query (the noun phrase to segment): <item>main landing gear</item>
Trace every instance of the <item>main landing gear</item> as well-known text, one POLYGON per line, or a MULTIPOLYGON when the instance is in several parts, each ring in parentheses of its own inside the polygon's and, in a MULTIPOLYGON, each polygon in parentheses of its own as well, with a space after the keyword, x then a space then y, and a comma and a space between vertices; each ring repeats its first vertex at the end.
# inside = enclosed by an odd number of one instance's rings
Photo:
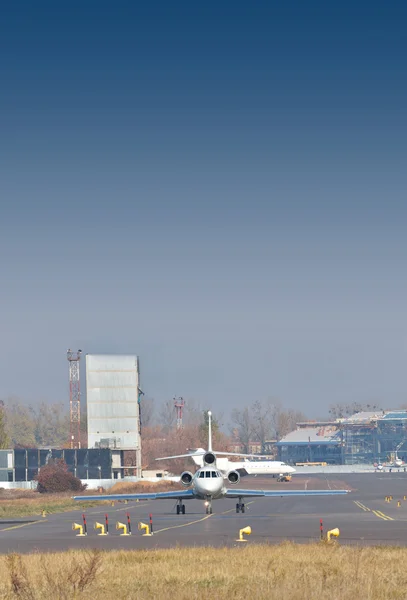
POLYGON ((177 504, 176 509, 177 515, 181 514, 185 514, 185 505, 183 504, 181 499, 179 499, 177 504))
POLYGON ((236 513, 242 512, 240 513, 245 513, 245 505, 242 501, 242 499, 240 496, 239 501, 236 505, 236 513))

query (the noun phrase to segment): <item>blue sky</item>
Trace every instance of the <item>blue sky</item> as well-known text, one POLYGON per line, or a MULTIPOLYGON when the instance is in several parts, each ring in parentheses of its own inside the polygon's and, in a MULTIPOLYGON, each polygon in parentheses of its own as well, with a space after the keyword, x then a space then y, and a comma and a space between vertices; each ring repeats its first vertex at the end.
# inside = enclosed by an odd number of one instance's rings
POLYGON ((359 401, 395 406, 406 401, 407 328, 406 323, 406 109, 407 104, 405 2, 354 6, 353 2, 223 3, 219 6, 155 3, 143 8, 131 3, 25 3, 0 8, 0 195, 1 199, 0 396, 16 395, 28 401, 68 399, 66 348, 82 348, 84 353, 138 353, 141 361, 143 389, 159 402, 180 395, 223 410, 272 396, 312 417, 324 414, 329 403, 359 401))

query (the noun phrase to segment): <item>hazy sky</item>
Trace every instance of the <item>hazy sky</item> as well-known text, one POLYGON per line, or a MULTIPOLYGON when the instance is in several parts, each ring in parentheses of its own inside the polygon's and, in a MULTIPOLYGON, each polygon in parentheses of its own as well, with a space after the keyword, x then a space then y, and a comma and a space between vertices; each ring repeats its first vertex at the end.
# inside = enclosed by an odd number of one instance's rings
POLYGON ((143 391, 160 402, 178 394, 227 413, 232 407, 273 396, 311 416, 321 415, 332 401, 374 401, 394 407, 407 399, 407 194, 407 80, 406 2, 294 2, 147 3, 125 2, 4 2, 0 10, 0 243, 1 261, 0 332, 0 398, 13 394, 30 401, 68 399, 66 348, 81 348, 84 353, 135 353, 140 356, 143 391))

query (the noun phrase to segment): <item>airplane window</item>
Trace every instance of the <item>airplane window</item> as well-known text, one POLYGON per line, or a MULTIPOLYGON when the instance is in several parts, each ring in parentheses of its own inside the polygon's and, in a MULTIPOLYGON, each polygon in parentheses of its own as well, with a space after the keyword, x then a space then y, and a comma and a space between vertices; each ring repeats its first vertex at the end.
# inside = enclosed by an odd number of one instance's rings
POLYGON ((217 475, 215 471, 213 471, 212 470, 211 475, 213 478, 217 477, 217 475))
POLYGON ((210 478, 211 477, 211 473, 210 471, 206 471, 205 474, 206 478, 210 478))
POLYGON ((199 476, 200 478, 204 478, 205 477, 205 473, 204 472, 200 472, 199 476))

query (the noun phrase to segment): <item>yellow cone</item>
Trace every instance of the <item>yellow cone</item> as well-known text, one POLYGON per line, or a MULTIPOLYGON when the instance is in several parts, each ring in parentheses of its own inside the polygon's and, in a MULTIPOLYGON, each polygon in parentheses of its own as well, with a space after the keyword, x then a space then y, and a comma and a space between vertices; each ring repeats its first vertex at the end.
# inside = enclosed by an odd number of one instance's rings
POLYGON ((327 532, 327 540, 329 543, 331 536, 335 537, 339 537, 340 535, 340 529, 339 531, 338 527, 327 532))
POLYGON ((239 530, 239 539, 238 539, 235 541, 242 542, 247 542, 247 541, 243 536, 244 534, 249 535, 250 535, 252 531, 250 526, 248 526, 244 528, 239 530))
POLYGON ((96 530, 100 529, 101 530, 99 534, 98 532, 98 535, 103 536, 108 535, 105 530, 105 525, 98 522, 97 521, 94 525, 94 529, 96 530))
POLYGON ((130 534, 127 530, 127 525, 120 522, 117 522, 116 525, 116 529, 119 530, 123 530, 123 533, 120 534, 120 536, 129 536, 130 534))
POLYGON ((81 525, 77 523, 73 523, 72 526, 72 530, 79 530, 79 533, 77 534, 77 538, 79 536, 86 536, 85 532, 84 534, 83 531, 83 525, 81 525))
POLYGON ((143 530, 146 532, 141 535, 145 536, 151 536, 149 525, 142 522, 139 522, 138 524, 138 528, 139 530, 143 530))

